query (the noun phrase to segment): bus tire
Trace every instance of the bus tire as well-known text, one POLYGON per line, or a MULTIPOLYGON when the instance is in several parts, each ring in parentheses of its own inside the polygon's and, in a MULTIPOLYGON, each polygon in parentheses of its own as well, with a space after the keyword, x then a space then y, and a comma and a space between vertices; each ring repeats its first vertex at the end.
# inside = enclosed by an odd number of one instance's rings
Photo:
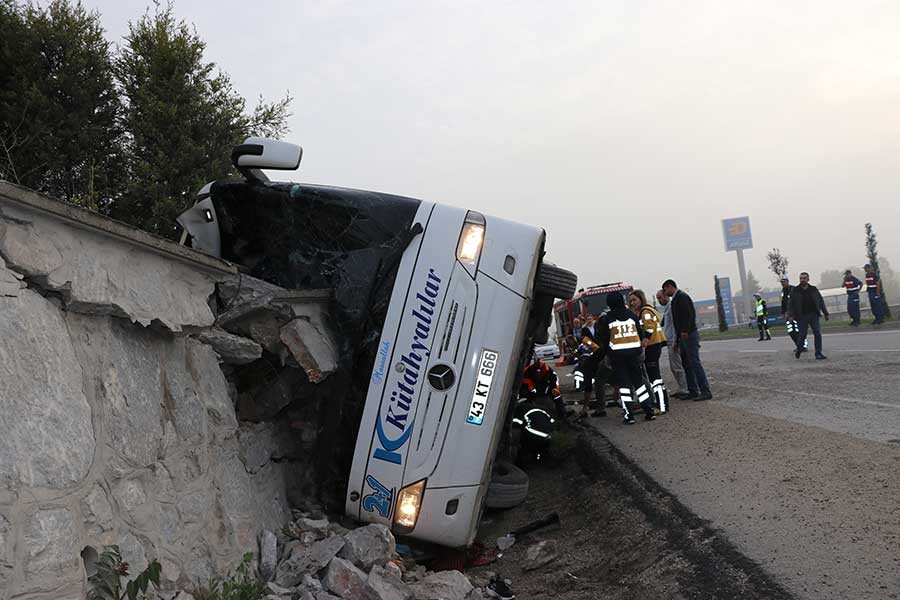
POLYGON ((485 505, 489 508, 502 509, 515 507, 523 502, 527 497, 529 485, 529 479, 526 473, 511 463, 504 461, 496 461, 485 500, 485 505))
POLYGON ((561 299, 569 299, 575 294, 577 285, 577 276, 570 271, 545 263, 541 263, 538 269, 535 280, 535 295, 546 295, 561 299))

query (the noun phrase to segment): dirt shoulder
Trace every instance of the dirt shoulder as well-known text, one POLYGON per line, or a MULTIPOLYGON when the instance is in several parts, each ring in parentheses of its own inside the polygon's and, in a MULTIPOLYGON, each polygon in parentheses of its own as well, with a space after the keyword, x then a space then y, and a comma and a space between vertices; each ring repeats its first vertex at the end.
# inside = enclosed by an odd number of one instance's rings
POLYGON ((697 517, 589 426, 568 430, 573 445, 565 455, 529 469, 532 484, 527 501, 518 508, 486 515, 478 538, 487 546, 493 546, 499 535, 555 511, 560 514, 561 524, 523 537, 493 564, 469 570, 474 579, 486 580, 491 571, 511 579, 518 598, 597 599, 695 598, 714 599, 779 599, 792 597, 757 565, 740 554, 728 540, 697 517), (527 549, 542 540, 555 540, 560 555, 547 565, 531 571, 522 569, 527 549))

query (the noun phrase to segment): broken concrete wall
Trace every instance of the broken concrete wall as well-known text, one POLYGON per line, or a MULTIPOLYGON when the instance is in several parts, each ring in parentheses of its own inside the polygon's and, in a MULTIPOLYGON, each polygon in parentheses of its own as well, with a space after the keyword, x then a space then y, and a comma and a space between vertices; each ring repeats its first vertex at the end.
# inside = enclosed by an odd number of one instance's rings
MULTIPOLYGON (((0 181, 0 588, 0 600, 83 599, 86 573, 81 553, 116 543, 135 574, 152 559, 159 559, 169 589, 202 581, 235 568, 243 553, 254 549, 259 528, 279 529, 290 518, 287 499, 291 481, 309 481, 298 449, 314 440, 315 425, 276 418, 249 424, 236 418, 234 402, 242 390, 225 376, 263 356, 261 344, 214 327, 221 302, 215 286, 235 286, 240 277, 233 266, 0 181)), ((297 316, 305 320, 299 340, 310 356, 331 344, 315 337, 308 327, 324 326, 320 317, 297 316)), ((308 380, 307 373, 328 371, 327 358, 320 364, 314 361, 294 370, 308 380)), ((287 355, 293 350, 282 345, 270 349, 287 355)))

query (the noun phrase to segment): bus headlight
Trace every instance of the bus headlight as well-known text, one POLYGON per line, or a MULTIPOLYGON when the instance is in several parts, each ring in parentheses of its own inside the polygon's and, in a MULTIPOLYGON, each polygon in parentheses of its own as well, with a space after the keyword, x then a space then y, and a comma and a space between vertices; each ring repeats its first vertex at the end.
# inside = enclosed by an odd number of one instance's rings
POLYGON ((484 240, 485 232, 485 219, 481 214, 471 211, 469 211, 461 231, 457 252, 457 258, 466 268, 469 273, 474 277, 484 240))
POLYGON ((425 479, 400 490, 398 497, 396 512, 394 518, 394 522, 397 532, 402 534, 411 532, 414 528, 416 524, 420 509, 425 487, 425 479))

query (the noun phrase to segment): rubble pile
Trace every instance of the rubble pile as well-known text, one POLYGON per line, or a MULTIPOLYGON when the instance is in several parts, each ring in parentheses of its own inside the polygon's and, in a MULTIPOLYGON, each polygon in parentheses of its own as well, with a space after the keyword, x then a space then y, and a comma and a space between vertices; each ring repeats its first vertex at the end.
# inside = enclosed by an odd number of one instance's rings
POLYGON ((266 584, 265 600, 479 600, 485 598, 481 589, 474 586, 467 576, 458 571, 431 572, 413 560, 399 556, 393 534, 384 525, 372 524, 349 530, 337 523, 331 522, 318 510, 308 512, 294 511, 294 519, 277 534, 264 530, 259 536, 259 576, 266 584))

